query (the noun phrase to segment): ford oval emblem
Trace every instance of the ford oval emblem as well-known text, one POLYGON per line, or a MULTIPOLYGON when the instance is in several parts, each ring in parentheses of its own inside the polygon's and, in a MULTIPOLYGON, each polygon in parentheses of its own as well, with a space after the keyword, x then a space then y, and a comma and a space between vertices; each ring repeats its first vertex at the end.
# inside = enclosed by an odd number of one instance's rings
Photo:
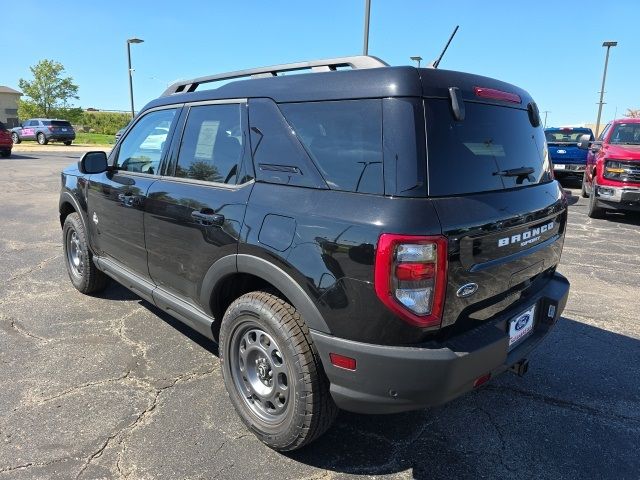
POLYGON ((475 283, 469 283, 462 286, 457 290, 456 295, 461 298, 465 298, 470 296, 474 294, 478 289, 478 285, 475 283))
POLYGON ((559 154, 566 154, 566 150, 562 149, 558 149, 557 152, 559 154))
POLYGON ((529 322, 530 318, 530 314, 529 313, 525 314, 520 318, 520 320, 519 318, 515 325, 515 330, 518 331, 525 327, 529 322))

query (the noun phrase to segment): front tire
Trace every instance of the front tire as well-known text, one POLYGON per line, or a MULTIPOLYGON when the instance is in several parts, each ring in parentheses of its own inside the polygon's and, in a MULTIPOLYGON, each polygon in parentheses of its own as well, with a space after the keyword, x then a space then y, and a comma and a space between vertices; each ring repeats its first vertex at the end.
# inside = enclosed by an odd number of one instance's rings
POLYGON ((280 451, 290 451, 303 447, 323 434, 331 425, 337 414, 337 409, 330 395, 328 381, 323 371, 318 353, 311 339, 308 328, 295 308, 290 304, 274 295, 264 292, 251 292, 235 300, 227 310, 222 320, 220 332, 220 358, 225 385, 235 409, 247 427, 267 446, 280 451))
POLYGON ((588 213, 587 211, 588 217, 596 219, 601 219, 605 217, 605 211, 602 207, 598 206, 598 201, 596 197, 597 185, 594 178, 592 185, 591 192, 589 198, 588 213))
POLYGON ((41 132, 39 132, 36 136, 36 137, 38 144, 42 145, 46 145, 48 142, 48 140, 45 135, 41 132))
POLYGON ((0 155, 4 158, 9 158, 11 155, 11 150, 2 150, 1 152, 0 150, 0 155))
POLYGON ((69 146, 72 144, 72 141, 64 141, 64 143, 63 141, 64 145, 69 146))
POLYGON ((82 293, 87 294, 95 293, 104 289, 110 280, 102 271, 98 270, 93 261, 92 255, 88 247, 85 230, 79 215, 75 212, 68 215, 65 220, 63 228, 63 244, 65 263, 70 279, 75 288, 82 293))
POLYGON ((589 196, 589 195, 586 189, 586 171, 583 175, 583 177, 581 187, 581 196, 584 198, 588 198, 589 196))
POLYGON ((21 142, 21 140, 19 136, 16 132, 13 132, 11 135, 13 143, 16 144, 20 144, 21 142))

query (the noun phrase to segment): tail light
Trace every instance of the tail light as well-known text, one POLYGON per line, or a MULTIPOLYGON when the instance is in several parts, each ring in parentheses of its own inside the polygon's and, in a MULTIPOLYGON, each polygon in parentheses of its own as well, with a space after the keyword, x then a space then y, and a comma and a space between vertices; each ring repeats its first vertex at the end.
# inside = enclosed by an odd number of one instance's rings
POLYGON ((514 103, 520 104, 522 101, 520 96, 514 93, 499 90, 490 88, 480 87, 475 86, 474 91, 476 96, 481 98, 485 98, 504 101, 514 103))
POLYGON ((374 285, 376 293, 385 306, 409 324, 423 328, 437 326, 441 324, 446 288, 447 262, 447 239, 441 236, 414 236, 391 234, 382 234, 379 239, 376 253, 374 285))

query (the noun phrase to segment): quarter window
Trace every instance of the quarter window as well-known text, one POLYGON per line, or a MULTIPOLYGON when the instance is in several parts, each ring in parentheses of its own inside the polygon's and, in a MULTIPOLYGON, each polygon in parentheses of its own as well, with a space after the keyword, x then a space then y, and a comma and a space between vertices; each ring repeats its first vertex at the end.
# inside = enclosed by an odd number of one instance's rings
POLYGON ((220 183, 236 184, 239 166, 243 151, 243 134, 241 120, 241 106, 237 104, 217 104, 191 107, 186 124, 176 167, 175 176, 185 178, 220 183))
POLYGON ((166 109, 149 113, 140 119, 128 133, 126 137, 121 143, 116 161, 117 169, 122 171, 137 172, 152 174, 158 174, 162 157, 168 146, 166 141, 176 114, 176 109, 166 109))
POLYGON ((281 104, 280 108, 313 159, 331 189, 354 192, 384 194, 382 140, 382 116, 380 100, 354 100, 352 101, 340 101, 281 104))

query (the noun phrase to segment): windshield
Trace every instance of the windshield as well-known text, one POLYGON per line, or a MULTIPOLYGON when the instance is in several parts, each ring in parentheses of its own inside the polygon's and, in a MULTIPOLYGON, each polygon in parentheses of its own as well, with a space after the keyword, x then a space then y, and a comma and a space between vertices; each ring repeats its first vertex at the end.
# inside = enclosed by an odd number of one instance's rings
POLYGON ((614 128, 611 134, 609 141, 610 144, 640 144, 640 123, 618 123, 614 128))
POLYGON ((546 129, 545 134, 548 144, 557 143, 577 143, 582 135, 586 134, 590 135, 592 141, 594 137, 591 129, 585 128, 559 128, 555 129, 546 129))
POLYGON ((533 128, 526 110, 465 101, 466 112, 464 121, 456 121, 452 115, 449 101, 444 99, 426 99, 425 106, 427 129, 429 194, 433 196, 473 193, 523 187, 551 180, 550 166, 542 128, 533 128))

